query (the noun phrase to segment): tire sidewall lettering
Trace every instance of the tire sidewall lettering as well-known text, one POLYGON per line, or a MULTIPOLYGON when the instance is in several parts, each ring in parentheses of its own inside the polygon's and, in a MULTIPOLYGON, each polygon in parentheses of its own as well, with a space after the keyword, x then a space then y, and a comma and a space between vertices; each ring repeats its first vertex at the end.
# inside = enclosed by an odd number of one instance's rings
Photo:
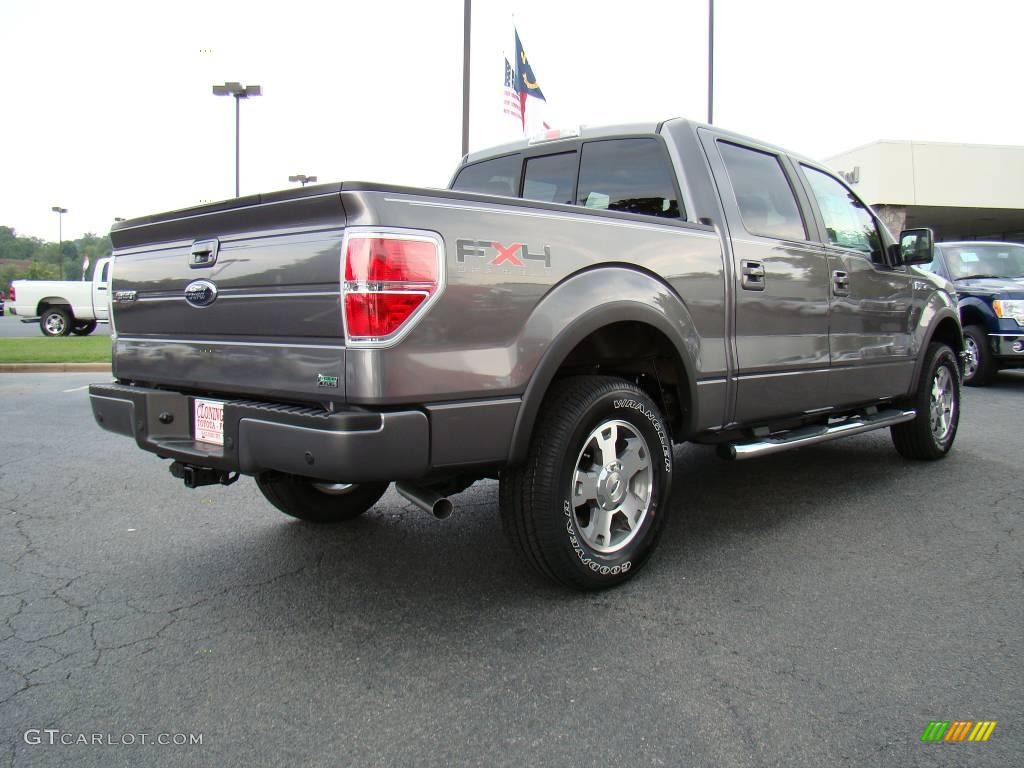
POLYGON ((671 474, 672 468, 672 454, 671 443, 658 415, 643 403, 631 398, 615 399, 613 404, 615 409, 633 409, 646 418, 656 432, 662 453, 663 462, 666 473, 671 474))

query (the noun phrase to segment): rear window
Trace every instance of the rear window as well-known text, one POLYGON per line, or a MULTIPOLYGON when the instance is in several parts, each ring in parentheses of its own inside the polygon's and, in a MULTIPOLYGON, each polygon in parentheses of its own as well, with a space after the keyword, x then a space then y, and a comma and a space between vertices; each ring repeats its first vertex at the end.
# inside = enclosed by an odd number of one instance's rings
POLYGON ((791 240, 806 240, 807 234, 792 190, 777 157, 771 154, 721 141, 718 145, 731 182, 744 226, 753 235, 791 240))
POLYGON ((508 155, 469 165, 460 171, 452 186, 453 190, 503 196, 516 197, 518 193, 518 186, 521 157, 517 155, 508 155))
POLYGON ((672 218, 680 218, 680 210, 666 154, 656 139, 634 138, 597 141, 584 144, 582 153, 577 204, 588 208, 619 211, 672 218))
POLYGON ((576 179, 576 151, 558 154, 533 157, 526 160, 522 198, 526 199, 552 203, 573 204, 576 179))

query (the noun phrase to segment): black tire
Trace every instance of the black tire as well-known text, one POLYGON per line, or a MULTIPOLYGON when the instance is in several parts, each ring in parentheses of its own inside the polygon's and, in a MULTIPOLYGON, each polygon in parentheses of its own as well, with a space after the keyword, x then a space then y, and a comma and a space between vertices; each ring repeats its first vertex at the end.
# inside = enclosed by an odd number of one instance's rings
POLYGON ((87 321, 89 322, 76 323, 72 328, 72 334, 79 336, 86 336, 94 332, 97 327, 97 321, 87 321))
POLYGON ((641 568, 655 548, 664 525, 671 488, 673 457, 669 432, 656 404, 640 389, 627 381, 607 376, 583 376, 564 379, 553 386, 539 412, 524 465, 503 469, 500 479, 500 510, 506 535, 532 568, 558 583, 584 590, 604 589, 622 583, 641 568))
POLYGON ((965 349, 971 357, 964 364, 963 385, 968 386, 982 387, 991 384, 998 370, 998 367, 992 353, 987 335, 983 327, 975 325, 969 325, 964 328, 965 349))
POLYGON ((72 319, 70 313, 66 310, 60 307, 49 307, 42 315, 40 319, 40 328, 44 336, 53 337, 59 337, 66 336, 71 332, 72 326, 72 319))
POLYGON ((282 512, 304 521, 321 524, 341 522, 356 518, 372 508, 388 489, 389 482, 346 485, 336 484, 335 488, 328 490, 331 484, 299 476, 277 472, 267 472, 256 476, 257 485, 267 500, 282 512))
POLYGON ((917 392, 913 399, 913 406, 918 415, 912 420, 890 428, 895 447, 902 456, 912 459, 931 460, 943 458, 952 447, 957 431, 960 412, 960 378, 956 358, 952 350, 944 344, 932 343, 928 349, 917 392))

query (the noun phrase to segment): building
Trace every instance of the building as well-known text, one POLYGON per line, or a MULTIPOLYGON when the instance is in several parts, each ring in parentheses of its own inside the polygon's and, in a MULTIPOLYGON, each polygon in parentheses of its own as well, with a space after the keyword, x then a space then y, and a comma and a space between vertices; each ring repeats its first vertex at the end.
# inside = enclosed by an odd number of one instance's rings
POLYGON ((935 231, 937 240, 1002 240, 1024 242, 1024 146, 1006 146, 887 140, 872 143, 827 159, 826 163, 843 175, 860 197, 874 208, 896 237, 903 228, 930 227, 935 231))

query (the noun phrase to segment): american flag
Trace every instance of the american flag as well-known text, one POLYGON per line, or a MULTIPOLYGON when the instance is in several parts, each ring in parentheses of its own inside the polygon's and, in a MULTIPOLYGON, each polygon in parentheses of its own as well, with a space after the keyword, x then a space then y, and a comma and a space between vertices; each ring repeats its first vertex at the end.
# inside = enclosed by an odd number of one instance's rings
POLYGON ((504 113, 513 117, 521 121, 523 120, 523 113, 519 95, 515 87, 515 71, 506 57, 505 60, 504 97, 504 113))

